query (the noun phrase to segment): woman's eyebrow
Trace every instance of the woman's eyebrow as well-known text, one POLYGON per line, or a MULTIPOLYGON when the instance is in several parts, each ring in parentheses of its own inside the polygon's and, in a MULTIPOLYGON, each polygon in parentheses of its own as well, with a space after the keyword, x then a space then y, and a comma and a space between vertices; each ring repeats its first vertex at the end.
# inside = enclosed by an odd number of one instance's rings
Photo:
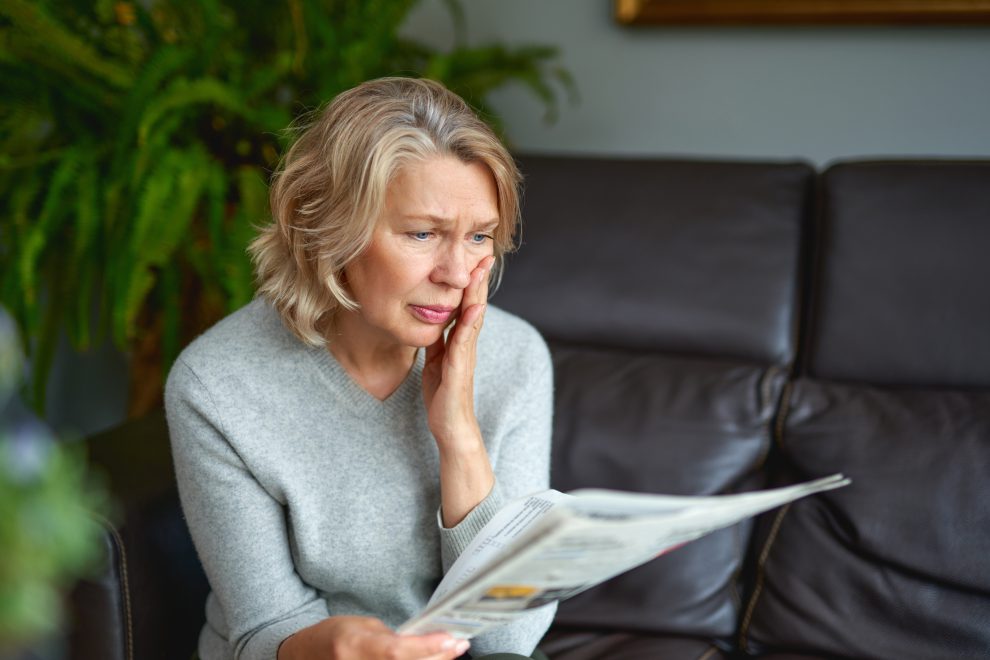
POLYGON ((476 229, 491 231, 497 228, 500 223, 499 219, 495 219, 484 222, 480 222, 475 225, 476 229))
MULTIPOLYGON (((448 226, 454 222, 452 219, 427 213, 413 213, 402 216, 402 220, 425 220, 430 222, 434 225, 444 226, 448 226)), ((491 230, 496 228, 500 224, 500 219, 496 217, 488 220, 484 220, 474 223, 473 228, 477 230, 491 230)))

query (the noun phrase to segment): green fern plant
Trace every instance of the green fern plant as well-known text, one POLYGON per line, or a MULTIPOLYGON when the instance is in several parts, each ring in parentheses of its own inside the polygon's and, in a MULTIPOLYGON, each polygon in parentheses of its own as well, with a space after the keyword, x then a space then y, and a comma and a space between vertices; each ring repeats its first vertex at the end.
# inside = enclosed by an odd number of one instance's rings
MULTIPOLYGON (((132 379, 132 412, 137 414, 157 404, 162 376, 187 340, 223 314, 248 302, 253 293, 251 268, 245 248, 256 227, 267 217, 266 182, 284 145, 282 131, 293 118, 363 80, 384 75, 420 75, 440 80, 469 100, 490 119, 485 94, 513 80, 526 85, 543 103, 550 117, 556 112, 561 92, 574 93, 570 76, 555 64, 556 51, 546 47, 466 46, 459 36, 450 52, 440 52, 397 36, 398 29, 416 0, 285 0, 281 2, 218 0, 144 0, 138 3, 107 0, 5 0, 0 6, 0 77, 4 100, 0 113, 0 301, 14 314, 35 372, 30 400, 39 412, 43 407, 46 377, 61 332, 82 352, 109 334, 142 375, 132 379)), ((447 0, 456 30, 463 32, 463 14, 455 0, 447 0)))

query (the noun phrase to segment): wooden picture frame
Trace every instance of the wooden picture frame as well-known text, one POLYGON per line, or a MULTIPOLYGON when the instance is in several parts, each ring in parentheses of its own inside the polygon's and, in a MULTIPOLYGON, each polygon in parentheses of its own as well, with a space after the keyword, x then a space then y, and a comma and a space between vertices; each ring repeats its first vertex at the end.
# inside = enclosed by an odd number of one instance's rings
POLYGON ((990 0, 613 0, 614 17, 619 23, 627 25, 716 25, 831 24, 990 24, 990 0))

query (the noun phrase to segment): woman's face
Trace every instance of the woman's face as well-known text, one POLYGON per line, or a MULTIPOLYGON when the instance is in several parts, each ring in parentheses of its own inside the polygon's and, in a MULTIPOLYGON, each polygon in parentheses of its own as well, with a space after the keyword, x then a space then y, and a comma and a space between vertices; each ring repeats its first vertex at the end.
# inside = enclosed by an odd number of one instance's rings
POLYGON ((493 176, 483 163, 466 164, 453 157, 436 157, 423 161, 413 162, 401 170, 388 187, 384 212, 378 221, 369 248, 345 268, 346 281, 351 294, 361 307, 353 312, 341 311, 338 327, 346 344, 356 342, 374 349, 387 349, 399 347, 424 347, 434 343, 457 314, 471 273, 486 256, 493 254, 493 233, 499 222, 497 190, 493 176))

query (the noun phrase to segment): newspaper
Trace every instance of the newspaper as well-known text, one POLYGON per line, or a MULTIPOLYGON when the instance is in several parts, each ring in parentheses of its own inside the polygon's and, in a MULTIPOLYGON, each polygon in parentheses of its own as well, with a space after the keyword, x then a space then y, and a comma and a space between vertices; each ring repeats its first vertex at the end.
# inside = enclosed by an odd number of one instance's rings
POLYGON ((711 532, 807 495, 847 485, 850 480, 839 474, 792 486, 732 495, 697 497, 672 496, 589 489, 574 491, 568 495, 552 489, 516 500, 502 508, 483 528, 447 572, 424 610, 399 628, 401 634, 420 634, 442 631, 466 640, 488 629, 507 622, 532 609, 567 598, 711 532))

